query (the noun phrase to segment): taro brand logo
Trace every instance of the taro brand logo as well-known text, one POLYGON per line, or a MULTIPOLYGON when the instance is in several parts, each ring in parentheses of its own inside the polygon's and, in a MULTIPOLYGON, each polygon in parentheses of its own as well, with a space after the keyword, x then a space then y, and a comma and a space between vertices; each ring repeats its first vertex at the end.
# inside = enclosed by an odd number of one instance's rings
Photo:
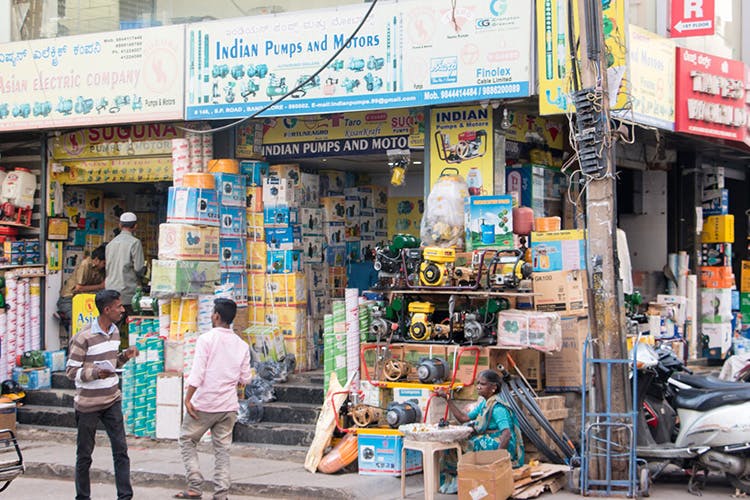
POLYGON ((430 72, 430 78, 431 84, 457 83, 457 65, 458 67, 457 57, 443 57, 441 58, 435 58, 431 59, 430 72))

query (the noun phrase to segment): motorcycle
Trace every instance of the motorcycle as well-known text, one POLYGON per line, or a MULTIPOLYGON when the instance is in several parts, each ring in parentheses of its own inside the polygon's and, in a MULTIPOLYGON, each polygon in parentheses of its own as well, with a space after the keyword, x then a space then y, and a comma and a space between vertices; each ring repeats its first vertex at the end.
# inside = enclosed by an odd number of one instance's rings
POLYGON ((641 344, 636 353, 638 372, 638 407, 643 409, 638 416, 638 431, 637 456, 647 461, 653 479, 657 477, 670 463, 692 471, 687 491, 700 495, 699 473, 723 472, 732 486, 746 493, 750 493, 750 422, 746 417, 750 409, 750 386, 743 383, 726 382, 714 377, 693 375, 686 370, 682 362, 672 351, 665 347, 657 349, 641 344))

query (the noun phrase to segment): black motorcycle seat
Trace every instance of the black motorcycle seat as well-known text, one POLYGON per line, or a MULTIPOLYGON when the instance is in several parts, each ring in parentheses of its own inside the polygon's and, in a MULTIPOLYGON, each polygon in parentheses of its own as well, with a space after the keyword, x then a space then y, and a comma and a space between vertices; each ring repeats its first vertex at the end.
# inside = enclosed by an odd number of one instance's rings
POLYGON ((743 382, 726 381, 712 375, 693 375, 685 373, 675 373, 670 377, 693 388, 717 390, 741 390, 750 388, 750 384, 743 382))
POLYGON ((728 405, 736 405, 750 401, 750 386, 743 389, 734 391, 719 391, 700 389, 684 389, 680 390, 675 399, 675 405, 680 408, 698 411, 706 411, 728 405))

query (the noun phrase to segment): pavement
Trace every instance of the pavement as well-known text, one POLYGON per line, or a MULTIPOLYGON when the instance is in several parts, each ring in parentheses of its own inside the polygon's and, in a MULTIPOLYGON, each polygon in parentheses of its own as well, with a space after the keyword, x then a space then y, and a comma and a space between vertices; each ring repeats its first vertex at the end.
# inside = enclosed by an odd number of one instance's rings
MULTIPOLYGON (((355 472, 330 475, 310 473, 303 469, 304 449, 283 447, 253 446, 238 444, 233 446, 231 468, 233 484, 230 498, 357 499, 380 500, 400 498, 400 481, 398 477, 362 476, 355 472)), ((13 482, 5 494, 10 499, 70 497, 74 495, 73 477, 75 458, 75 431, 42 429, 19 426, 19 437, 27 469, 24 475, 13 482)), ((140 438, 129 438, 132 480, 138 499, 167 498, 184 487, 184 471, 176 442, 163 442, 140 438)), ((114 497, 114 479, 112 459, 107 436, 101 433, 97 437, 97 446, 94 453, 91 475, 95 498, 114 497)), ((653 487, 651 498, 660 499, 689 498, 685 480, 658 484, 653 487)), ((715 478, 708 486, 702 498, 729 498, 734 492, 722 478, 715 478)), ((204 443, 200 448, 199 457, 204 475, 210 479, 213 463, 210 445, 204 443)), ((421 475, 407 477, 407 498, 424 498, 421 475)), ((575 494, 562 491, 553 496, 560 500, 578 498, 575 494)), ((437 500, 457 499, 456 496, 436 495, 437 500)), ((210 481, 206 483, 205 493, 211 492, 210 481)), ((540 498, 552 498, 549 492, 540 498)))

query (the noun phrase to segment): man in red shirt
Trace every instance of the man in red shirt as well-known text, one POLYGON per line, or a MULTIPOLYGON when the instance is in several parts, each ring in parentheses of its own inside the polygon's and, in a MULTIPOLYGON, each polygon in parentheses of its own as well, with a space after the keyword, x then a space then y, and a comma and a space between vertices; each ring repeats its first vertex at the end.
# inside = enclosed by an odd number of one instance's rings
POLYGON ((214 500, 225 500, 231 483, 229 447, 232 441, 232 433, 238 410, 237 384, 247 384, 251 379, 250 354, 248 345, 230 328, 236 314, 237 307, 234 301, 220 298, 215 300, 212 318, 212 329, 198 337, 193 365, 188 379, 185 400, 186 413, 184 417, 179 440, 182 458, 185 466, 188 485, 188 489, 177 494, 174 498, 201 498, 203 481, 198 459, 197 444, 206 431, 210 429, 215 458, 214 475, 214 500))

